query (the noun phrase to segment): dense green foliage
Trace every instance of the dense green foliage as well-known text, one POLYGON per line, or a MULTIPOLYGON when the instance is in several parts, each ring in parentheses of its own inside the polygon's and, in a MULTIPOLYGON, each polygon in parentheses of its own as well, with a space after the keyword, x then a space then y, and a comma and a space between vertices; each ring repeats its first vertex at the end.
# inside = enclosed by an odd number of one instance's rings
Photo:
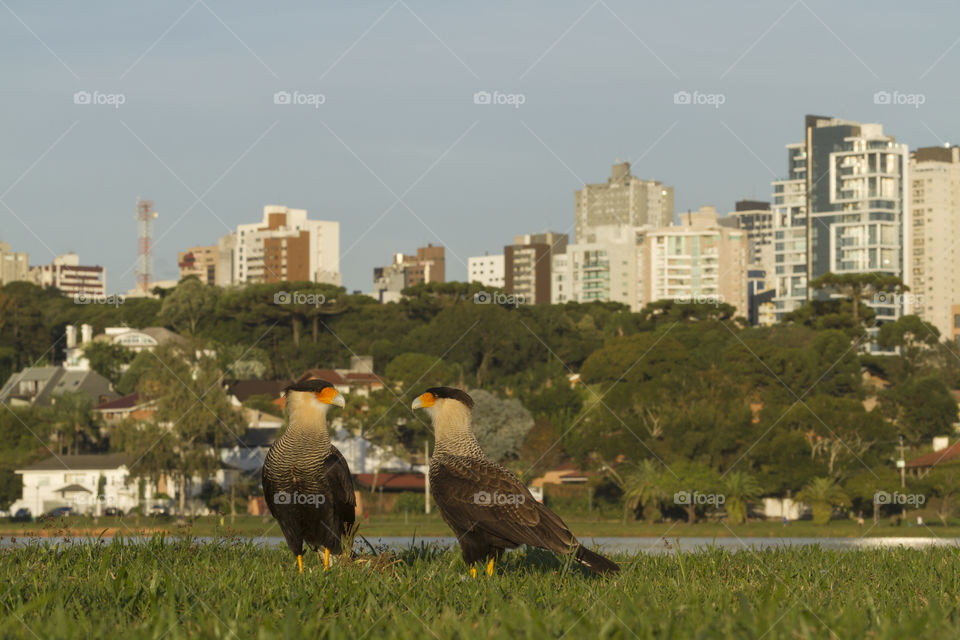
POLYGON ((826 551, 816 547, 757 552, 714 550, 619 557, 624 571, 614 580, 597 579, 547 553, 524 551, 509 554, 490 578, 469 579, 457 552, 419 548, 340 564, 325 573, 316 557, 305 558, 306 572, 299 576, 288 550, 226 541, 211 545, 156 538, 144 544, 23 544, 0 550, 0 576, 6 586, 0 594, 0 635, 6 638, 82 638, 123 636, 127 638, 298 638, 303 637, 436 638, 734 638, 950 638, 960 634, 955 612, 960 602, 960 560, 956 549, 865 551, 826 551))
MULTIPOLYGON (((929 450, 931 437, 951 433, 959 414, 951 389, 960 387, 960 358, 955 345, 938 341, 934 329, 912 315, 868 333, 874 315, 863 300, 903 290, 895 281, 839 280, 817 284, 848 295, 808 304, 774 327, 750 328, 725 304, 659 301, 634 314, 618 303, 518 306, 474 303, 479 284, 437 283, 410 288, 399 303, 382 304, 336 287, 305 282, 252 285, 236 289, 207 288, 189 277, 159 300, 129 300, 120 305, 84 305, 26 283, 13 283, 0 290, 0 374, 59 355, 65 325, 88 322, 98 334, 106 325, 165 325, 186 335, 205 363, 160 367, 154 354, 140 353, 120 375, 121 356, 109 349, 91 349, 90 360, 124 392, 154 390, 170 398, 168 420, 175 421, 180 411, 196 410, 202 418, 208 384, 183 383, 200 371, 205 382, 257 375, 270 379, 291 379, 310 368, 345 368, 355 354, 369 354, 387 386, 367 397, 351 396, 341 415, 350 428, 404 455, 421 452, 431 434, 425 416, 411 414, 408 403, 428 385, 449 384, 480 390, 490 398, 490 425, 479 425, 497 444, 495 455, 527 478, 568 460, 593 473, 597 498, 645 518, 685 517, 693 521, 709 512, 711 504, 676 505, 677 492, 734 493, 735 518, 746 517, 745 505, 758 497, 799 492, 815 478, 824 478, 849 496, 852 509, 870 510, 872 493, 885 489, 901 436, 911 456, 929 450), (872 339, 885 348, 900 348, 900 355, 869 355, 862 347, 872 339)), ((63 450, 133 450, 130 439, 119 445, 64 407, 56 416, 37 409, 27 421, 38 437, 20 442, 19 461, 40 455, 50 434, 60 433, 63 450)), ((239 431, 225 421, 225 405, 218 399, 214 420, 196 436, 207 443, 239 431)), ((175 458, 160 446, 141 465, 155 471, 175 458)), ((931 497, 952 499, 942 482, 925 486, 931 497)), ((142 426, 140 442, 154 442, 160 434, 142 426)), ((188 439, 171 438, 170 448, 193 442, 188 439)), ((266 408, 262 397, 250 405, 266 408)))

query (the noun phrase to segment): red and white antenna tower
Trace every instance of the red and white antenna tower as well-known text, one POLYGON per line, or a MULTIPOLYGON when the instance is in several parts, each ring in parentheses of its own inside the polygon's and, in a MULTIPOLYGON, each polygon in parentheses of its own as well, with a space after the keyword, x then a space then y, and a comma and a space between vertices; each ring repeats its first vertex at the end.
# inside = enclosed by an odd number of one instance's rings
POLYGON ((153 270, 152 241, 152 232, 153 222, 158 215, 153 208, 153 201, 138 199, 137 204, 138 238, 138 256, 136 272, 137 289, 143 293, 149 294, 153 270))

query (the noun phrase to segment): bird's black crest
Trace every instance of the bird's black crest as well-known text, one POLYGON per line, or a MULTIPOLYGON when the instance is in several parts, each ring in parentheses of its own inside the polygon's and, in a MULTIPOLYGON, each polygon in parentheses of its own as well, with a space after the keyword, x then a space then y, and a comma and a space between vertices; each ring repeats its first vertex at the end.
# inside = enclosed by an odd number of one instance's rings
POLYGON ((471 409, 474 407, 474 401, 467 393, 459 389, 448 387, 435 387, 427 389, 427 392, 431 393, 438 398, 444 398, 457 400, 471 409))
POLYGON ((334 386, 330 383, 321 379, 309 379, 304 381, 296 383, 290 385, 284 390, 284 394, 291 392, 289 391, 310 392, 318 392, 325 388, 334 386))

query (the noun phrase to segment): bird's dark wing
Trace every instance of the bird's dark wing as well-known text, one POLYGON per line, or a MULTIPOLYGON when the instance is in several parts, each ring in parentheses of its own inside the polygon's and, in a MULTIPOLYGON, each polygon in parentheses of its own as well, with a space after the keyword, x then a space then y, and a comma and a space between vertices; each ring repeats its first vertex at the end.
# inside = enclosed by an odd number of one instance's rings
POLYGON ((277 488, 274 482, 268 475, 265 466, 261 471, 262 485, 264 498, 269 511, 274 518, 277 518, 277 512, 274 505, 274 497, 277 491, 277 488))
POLYGON ((517 477, 504 468, 489 461, 457 456, 445 456, 434 459, 431 468, 431 492, 445 518, 458 533, 476 531, 509 543, 513 546, 524 544, 545 548, 561 553, 570 553, 577 544, 576 539, 559 517, 535 499, 517 477))
POLYGON ((352 526, 355 520, 355 512, 356 500, 352 476, 346 460, 336 447, 332 447, 331 454, 325 459, 322 470, 329 487, 334 510, 343 524, 346 531, 352 526))

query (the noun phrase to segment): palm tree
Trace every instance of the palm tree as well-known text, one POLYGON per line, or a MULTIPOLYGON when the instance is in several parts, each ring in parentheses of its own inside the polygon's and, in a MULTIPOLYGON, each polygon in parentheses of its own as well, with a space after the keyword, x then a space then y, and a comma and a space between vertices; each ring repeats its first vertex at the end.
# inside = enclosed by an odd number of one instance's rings
POLYGON ((730 524, 741 524, 746 523, 747 503, 759 497, 762 491, 760 485, 752 475, 739 471, 731 471, 724 477, 722 486, 725 498, 725 505, 730 524))
POLYGON ((837 485, 830 478, 822 477, 814 478, 796 494, 796 500, 810 504, 813 512, 813 523, 818 524, 824 524, 828 523, 834 507, 843 506, 850 506, 850 500, 841 487, 837 485))
POLYGON ((668 496, 667 490, 664 486, 664 479, 658 464, 650 459, 646 459, 641 462, 636 471, 623 479, 624 501, 624 522, 628 512, 636 512, 637 508, 642 508, 643 519, 649 522, 659 520, 661 516, 660 505, 668 496))

